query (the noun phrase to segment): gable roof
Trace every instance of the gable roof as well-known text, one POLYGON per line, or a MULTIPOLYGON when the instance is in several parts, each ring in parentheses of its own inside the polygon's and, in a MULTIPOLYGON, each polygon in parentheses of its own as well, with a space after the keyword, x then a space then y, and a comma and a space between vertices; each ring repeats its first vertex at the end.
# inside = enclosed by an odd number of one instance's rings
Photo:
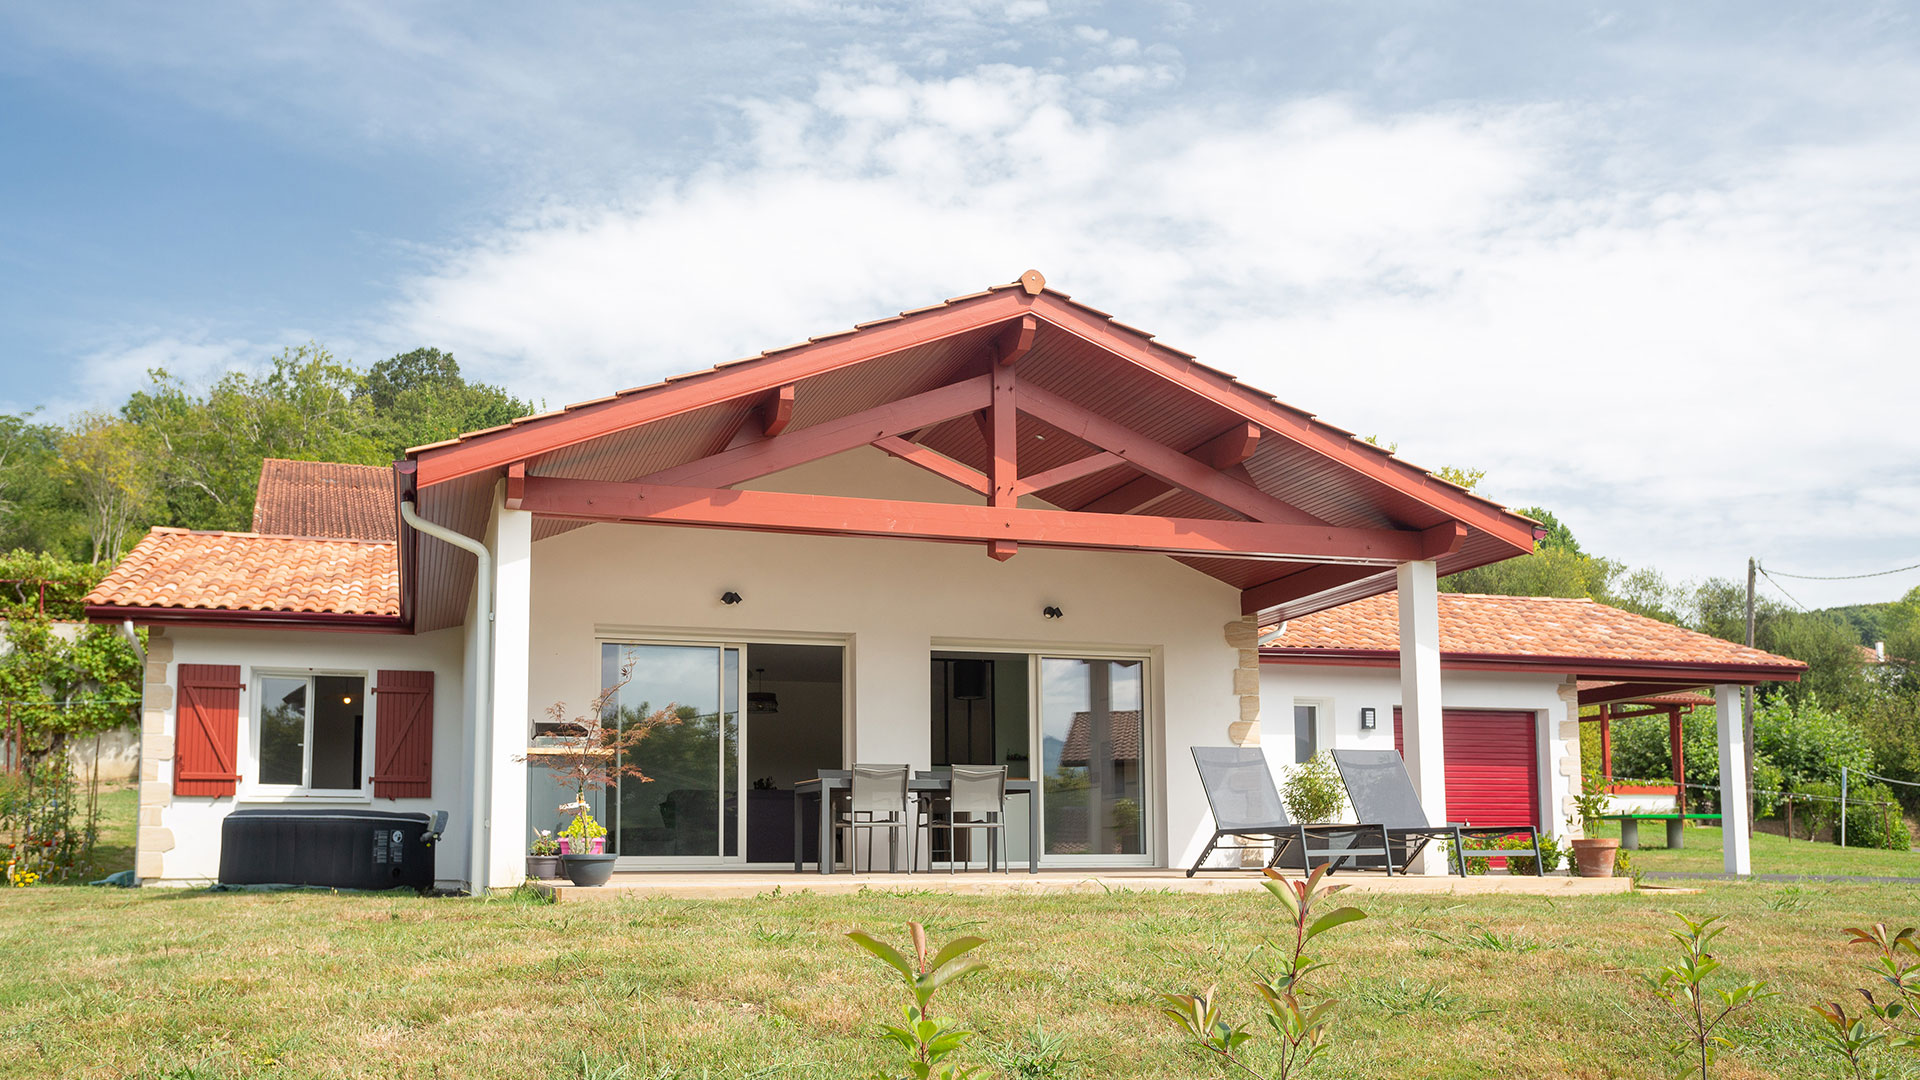
MULTIPOLYGON (((1794 681, 1807 669, 1804 663, 1598 603, 1589 599, 1442 593, 1438 597, 1441 659, 1456 667, 1533 667, 1605 678, 1609 675, 1695 681, 1696 685, 1721 677, 1736 681, 1794 681)), ((1288 621, 1262 651, 1264 661, 1301 663, 1399 660, 1398 593, 1390 592, 1288 621)))
POLYGON ((394 542, 398 537, 397 488, 392 468, 267 458, 262 463, 253 514, 252 533, 294 537, 349 539, 394 542))
MULTIPOLYGON (((402 483, 423 517, 477 538, 485 528, 495 483, 516 463, 530 476, 625 483, 711 455, 727 446, 773 394, 792 387, 789 434, 947 385, 987 369, 1009 327, 1031 316, 1038 330, 1016 366, 1021 380, 1156 443, 1184 450, 1201 448, 1238 424, 1255 423, 1263 434, 1235 478, 1329 526, 1417 531, 1461 522, 1465 538, 1439 562, 1445 574, 1531 551, 1534 523, 1291 406, 1052 288, 1031 270, 1019 280, 700 371, 409 450, 402 483)), ((1179 561, 1241 590, 1249 609, 1285 619, 1393 587, 1391 567, 1185 556, 1179 561)), ((1171 489, 1124 463, 1047 488, 1041 498, 1060 509, 1238 520, 1238 515, 1186 490, 1171 489)), ((408 530, 410 588, 419 588, 414 609, 421 630, 458 623, 471 585, 472 557, 408 530)), ((1018 418, 1022 474, 1032 476, 1094 453, 1097 446, 1023 412, 1018 418)), ((917 431, 915 443, 972 468, 987 465, 988 446, 977 426, 964 416, 917 431)), ((545 518, 535 522, 536 541, 577 526, 576 522, 545 518)))
POLYGON ((266 536, 249 533, 201 532, 162 527, 151 530, 85 599, 88 617, 103 620, 134 618, 146 623, 189 619, 205 624, 205 613, 218 612, 226 621, 250 624, 281 622, 315 628, 401 629, 398 551, 394 542, 266 536))

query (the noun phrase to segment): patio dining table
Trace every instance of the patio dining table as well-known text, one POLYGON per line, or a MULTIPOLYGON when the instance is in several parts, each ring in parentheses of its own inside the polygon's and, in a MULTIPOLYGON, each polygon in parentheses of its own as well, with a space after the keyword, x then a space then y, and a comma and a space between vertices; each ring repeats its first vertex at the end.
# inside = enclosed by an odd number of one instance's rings
MULTIPOLYGON (((794 787, 794 869, 796 873, 804 871, 803 799, 821 800, 818 818, 818 873, 834 874, 832 801, 836 792, 851 791, 852 770, 824 770, 819 770, 816 778, 799 781, 794 787)), ((1034 812, 1034 795, 1037 785, 1034 780, 1007 779, 1006 793, 1024 795, 1028 801, 1028 867, 1031 874, 1039 873, 1040 834, 1038 814, 1034 812)), ((909 792, 939 793, 951 791, 951 778, 945 774, 916 773, 909 779, 909 792)))

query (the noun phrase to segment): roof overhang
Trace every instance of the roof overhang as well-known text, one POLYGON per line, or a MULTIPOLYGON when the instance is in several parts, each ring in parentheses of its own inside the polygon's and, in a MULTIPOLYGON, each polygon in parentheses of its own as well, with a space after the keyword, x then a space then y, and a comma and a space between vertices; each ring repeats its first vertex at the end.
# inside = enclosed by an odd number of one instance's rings
MULTIPOLYGON (((1656 659, 1638 659, 1442 652, 1441 665, 1446 670, 1531 673, 1611 681, 1615 686, 1594 689, 1595 697, 1589 701, 1588 691, 1581 691, 1581 704, 1630 699, 1655 693, 1722 684, 1745 685, 1799 681, 1805 665, 1758 665, 1660 661, 1656 659), (1620 696, 1599 696, 1617 690, 1620 696)), ((1394 668, 1400 665, 1399 653, 1393 650, 1285 648, 1266 647, 1261 650, 1261 662, 1275 664, 1394 668)))
POLYGON ((408 633, 410 628, 401 618, 384 615, 363 615, 317 612, 270 611, 101 605, 89 605, 83 611, 90 622, 114 624, 130 621, 139 626, 191 626, 210 629, 261 629, 265 628, 368 633, 408 633))

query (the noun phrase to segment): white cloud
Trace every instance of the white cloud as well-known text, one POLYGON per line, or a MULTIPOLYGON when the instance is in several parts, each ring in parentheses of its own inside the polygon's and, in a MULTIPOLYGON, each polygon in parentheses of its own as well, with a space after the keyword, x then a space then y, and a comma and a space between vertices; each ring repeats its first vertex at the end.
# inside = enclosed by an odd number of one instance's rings
POLYGON ((950 79, 921 79, 869 62, 825 74, 810 97, 756 100, 744 157, 613 206, 575 206, 447 251, 396 313, 397 337, 441 342, 489 377, 556 404, 695 368, 1041 268, 1054 283, 1336 423, 1397 440, 1414 461, 1485 466, 1491 495, 1561 510, 1594 548, 1687 575, 1734 571, 1749 548, 1828 567, 1838 558, 1878 559, 1892 543, 1919 546, 1920 428, 1904 421, 1916 382, 1905 361, 1920 331, 1914 195, 1920 164, 1902 136, 1844 147, 1788 149, 1693 186, 1637 183, 1632 153, 1592 137, 1592 116, 1549 107, 1440 107, 1382 116, 1324 96, 1255 111, 1168 106, 1115 117, 1087 82, 1017 66, 984 67, 950 79), (1835 516, 1879 542, 1847 553, 1831 545, 1835 516), (1600 183, 1573 168, 1599 152, 1622 182, 1600 183))

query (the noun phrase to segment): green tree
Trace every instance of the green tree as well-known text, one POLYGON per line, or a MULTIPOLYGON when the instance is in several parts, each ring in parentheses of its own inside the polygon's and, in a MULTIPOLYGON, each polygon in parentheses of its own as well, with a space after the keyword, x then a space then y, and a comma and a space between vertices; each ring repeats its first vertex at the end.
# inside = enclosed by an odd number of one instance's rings
POLYGON ((379 362, 368 373, 358 394, 373 416, 372 436, 382 458, 396 460, 409 448, 443 440, 461 433, 497 426, 535 411, 532 405, 513 397, 500 387, 465 381, 455 357, 438 349, 421 347, 379 362))
POLYGON ((154 456, 140 427, 99 414, 80 415, 61 442, 61 472, 72 486, 85 513, 91 562, 116 561, 128 546, 134 529, 147 518, 158 499, 158 479, 154 456))

